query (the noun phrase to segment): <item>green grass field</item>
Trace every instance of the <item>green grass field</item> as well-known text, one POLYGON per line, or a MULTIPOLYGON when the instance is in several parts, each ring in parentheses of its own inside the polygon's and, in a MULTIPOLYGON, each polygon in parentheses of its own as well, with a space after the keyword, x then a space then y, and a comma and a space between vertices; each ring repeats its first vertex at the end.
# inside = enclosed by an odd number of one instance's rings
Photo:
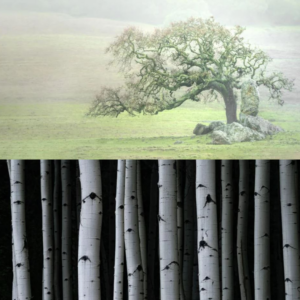
MULTIPOLYGON (((295 92, 285 94, 286 105, 281 107, 267 103, 263 91, 260 115, 278 125, 283 127, 286 131, 263 141, 222 146, 210 144, 211 140, 209 136, 194 137, 192 131, 197 123, 208 123, 214 120, 225 121, 224 103, 205 104, 188 102, 173 111, 167 111, 155 116, 143 116, 131 117, 124 114, 116 118, 92 118, 84 116, 89 106, 102 85, 115 86, 122 83, 122 78, 115 68, 107 69, 108 56, 104 55, 104 48, 112 41, 114 36, 122 31, 128 24, 113 21, 97 19, 79 19, 63 16, 56 16, 30 13, 32 14, 13 14, 0 20, 0 159, 14 158, 31 159, 50 158, 54 159, 91 158, 107 159, 126 158, 177 158, 181 159, 198 158, 230 159, 249 158, 300 158, 300 107, 298 103, 300 59, 300 27, 282 27, 274 29, 250 29, 248 35, 249 40, 269 52, 274 59, 273 69, 282 70, 288 77, 296 79, 295 92), (183 142, 179 144, 173 144, 177 141, 183 142), (278 43, 279 38, 284 42, 278 43)), ((148 25, 138 24, 140 28, 149 29, 148 25)))

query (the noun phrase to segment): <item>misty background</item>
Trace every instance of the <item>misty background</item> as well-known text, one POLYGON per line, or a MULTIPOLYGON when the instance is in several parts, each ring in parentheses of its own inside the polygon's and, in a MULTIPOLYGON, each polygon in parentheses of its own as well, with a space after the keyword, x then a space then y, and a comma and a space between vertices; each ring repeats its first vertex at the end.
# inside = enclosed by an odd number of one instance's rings
POLYGON ((224 24, 257 25, 298 25, 300 21, 300 1, 296 0, 192 0, 125 0, 99 0, 39 0, 0 0, 0 10, 13 11, 27 11, 50 12, 63 13, 79 17, 95 17, 126 21, 141 22, 155 25, 162 24, 171 20, 176 20, 187 17, 192 15, 202 17, 214 16, 220 22, 224 24))

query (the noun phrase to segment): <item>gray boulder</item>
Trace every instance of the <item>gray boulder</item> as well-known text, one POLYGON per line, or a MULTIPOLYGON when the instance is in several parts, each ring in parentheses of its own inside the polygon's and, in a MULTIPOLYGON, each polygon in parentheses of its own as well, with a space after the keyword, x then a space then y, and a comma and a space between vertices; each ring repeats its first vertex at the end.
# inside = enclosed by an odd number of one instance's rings
POLYGON ((216 145, 223 144, 231 144, 229 139, 228 138, 226 133, 222 131, 218 130, 214 130, 216 131, 213 131, 211 135, 212 139, 212 144, 218 144, 216 145))
POLYGON ((242 84, 241 91, 241 112, 244 114, 253 116, 257 116, 258 112, 259 102, 259 96, 255 81, 253 80, 247 80, 242 84))
POLYGON ((208 127, 211 131, 212 131, 221 126, 222 126, 226 125, 222 122, 220 121, 214 121, 210 123, 208 127))
POLYGON ((194 134, 197 135, 203 135, 209 133, 211 131, 208 126, 198 123, 200 124, 197 124, 193 131, 194 134))
POLYGON ((230 143, 261 140, 265 139, 265 135, 242 125, 236 122, 232 122, 234 123, 228 124, 220 127, 219 126, 217 131, 221 131, 227 134, 226 135, 226 136, 230 143))
POLYGON ((272 135, 276 133, 284 131, 283 129, 258 116, 253 117, 255 116, 246 115, 240 112, 240 116, 239 120, 242 125, 243 125, 266 135, 272 135))

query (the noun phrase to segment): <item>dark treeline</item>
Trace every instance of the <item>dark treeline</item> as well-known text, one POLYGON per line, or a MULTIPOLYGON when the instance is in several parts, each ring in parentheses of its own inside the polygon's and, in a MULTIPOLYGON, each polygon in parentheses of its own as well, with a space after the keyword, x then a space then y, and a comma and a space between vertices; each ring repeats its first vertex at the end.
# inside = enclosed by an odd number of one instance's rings
MULTIPOLYGON (((31 287, 33 299, 42 299, 43 255, 42 220, 40 173, 40 161, 25 161, 25 199, 26 225, 31 281, 31 287)), ((158 216, 159 212, 158 161, 141 161, 141 177, 145 224, 146 226, 148 266, 148 300, 156 300, 160 298, 159 240, 158 238, 159 222, 158 216), (154 249, 149 250, 150 244, 154 249)), ((101 265, 100 269, 101 281, 101 299, 113 299, 115 236, 115 206, 117 171, 117 161, 100 161, 102 180, 102 194, 103 212, 101 242, 101 265)), ((270 230, 269 235, 270 243, 271 299, 285 299, 285 280, 283 270, 283 250, 280 193, 279 161, 270 161, 270 230)), ((13 274, 12 265, 12 244, 10 194, 10 184, 6 161, 0 161, 0 217, 1 223, 0 246, 0 299, 11 299, 13 274)), ((72 285, 73 299, 77 299, 78 295, 77 273, 78 255, 78 230, 80 222, 78 212, 78 191, 80 190, 78 178, 78 161, 71 161, 71 177, 72 209, 71 219, 72 227, 72 285)), ((254 300, 254 237, 255 161, 249 161, 249 186, 248 229, 248 260, 250 272, 250 284, 254 300)), ((235 246, 237 237, 237 222, 239 211, 239 161, 233 161, 232 194, 233 225, 235 232, 233 237, 235 246)), ((177 205, 184 207, 187 193, 186 186, 188 180, 196 183, 196 161, 192 162, 193 166, 189 165, 194 171, 187 173, 188 161, 180 161, 179 166, 176 171, 180 173, 181 195, 182 203, 177 205)), ((222 161, 216 161, 216 198, 219 239, 219 258, 221 255, 221 212, 222 194, 221 175, 222 161)), ((241 299, 237 257, 237 249, 234 245, 233 261, 234 285, 234 299, 241 299)), ((193 219, 186 221, 184 215, 182 224, 184 233, 184 227, 192 225, 196 233, 197 228, 196 217, 196 185, 191 193, 194 200, 191 204, 195 212, 193 219)), ((128 299, 128 289, 125 262, 124 277, 124 299, 128 299)), ((194 256, 194 272, 198 273, 196 252, 187 254, 194 256)), ((192 299, 199 299, 199 291, 196 295, 192 299)), ((299 178, 297 178, 297 186, 300 187, 299 178)), ((61 205, 58 212, 61 219, 61 205)), ((61 269, 59 269, 60 283, 61 281, 61 269)), ((194 245, 199 249, 195 238, 194 245)), ((296 164, 299 172, 300 163, 296 164)), ((54 170, 54 161, 51 166, 54 170)), ((193 280, 193 284, 198 281, 193 280)), ((59 286, 62 289, 61 282, 59 286)))

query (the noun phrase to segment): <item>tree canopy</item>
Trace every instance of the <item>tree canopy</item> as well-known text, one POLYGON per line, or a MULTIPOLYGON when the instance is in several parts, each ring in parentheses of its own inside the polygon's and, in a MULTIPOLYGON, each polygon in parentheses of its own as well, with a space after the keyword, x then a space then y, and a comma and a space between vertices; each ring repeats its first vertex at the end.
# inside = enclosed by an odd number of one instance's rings
POLYGON ((152 33, 145 33, 134 27, 129 27, 105 50, 112 54, 115 59, 111 62, 119 65, 120 71, 124 73, 125 83, 124 87, 114 88, 104 87, 93 103, 88 114, 92 116, 116 116, 125 111, 132 115, 137 113, 154 114, 178 107, 187 100, 200 101, 202 97, 216 97, 219 93, 224 100, 226 107, 227 123, 236 122, 236 96, 233 89, 240 89, 244 80, 250 78, 256 81, 257 86, 263 85, 269 89, 270 98, 277 100, 279 104, 283 104, 282 95, 282 89, 292 90, 293 82, 287 78, 280 72, 267 73, 267 67, 271 59, 265 52, 250 45, 242 36, 245 29, 240 26, 229 29, 219 24, 212 17, 206 20, 191 18, 186 21, 173 23, 167 28, 157 29, 152 33))

